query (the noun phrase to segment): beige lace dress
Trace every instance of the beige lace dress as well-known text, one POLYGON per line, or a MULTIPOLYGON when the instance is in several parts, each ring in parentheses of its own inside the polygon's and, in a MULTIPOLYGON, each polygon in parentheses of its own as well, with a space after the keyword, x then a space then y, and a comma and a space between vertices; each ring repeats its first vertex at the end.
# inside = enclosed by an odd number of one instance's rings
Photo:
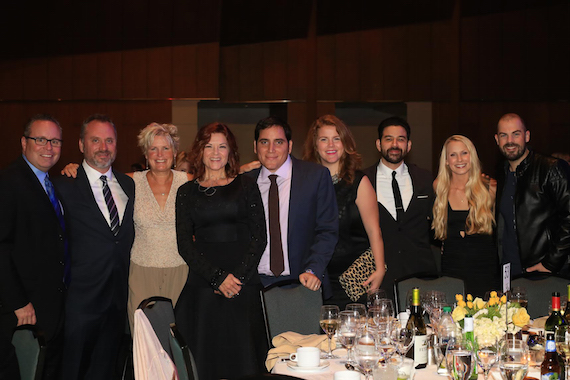
POLYGON ((170 298, 175 305, 187 279, 188 273, 188 267, 178 252, 175 219, 175 205, 178 188, 188 181, 186 172, 173 171, 173 179, 164 210, 161 209, 153 194, 147 179, 148 171, 134 172, 135 192, 134 217, 135 237, 131 252, 131 260, 129 278, 129 290, 128 313, 132 332, 134 312, 142 300, 154 296, 161 296, 170 298))

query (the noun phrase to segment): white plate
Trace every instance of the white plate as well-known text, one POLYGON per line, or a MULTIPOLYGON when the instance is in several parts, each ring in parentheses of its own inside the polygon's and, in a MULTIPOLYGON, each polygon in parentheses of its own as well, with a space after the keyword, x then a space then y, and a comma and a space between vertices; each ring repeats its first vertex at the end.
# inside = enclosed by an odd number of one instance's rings
POLYGON ((291 361, 287 362, 287 365, 290 369, 301 372, 317 372, 322 370, 328 367, 330 363, 329 362, 325 360, 321 360, 319 366, 317 367, 299 367, 297 363, 293 361, 291 361))

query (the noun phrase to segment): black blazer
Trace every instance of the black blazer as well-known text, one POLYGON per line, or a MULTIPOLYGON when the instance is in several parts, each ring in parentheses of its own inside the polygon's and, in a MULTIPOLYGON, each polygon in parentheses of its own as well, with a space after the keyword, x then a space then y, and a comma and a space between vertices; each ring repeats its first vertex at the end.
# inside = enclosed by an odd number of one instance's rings
MULTIPOLYGON (((288 251, 291 276, 280 276, 280 279, 296 278, 307 269, 311 268, 323 283, 323 294, 325 299, 332 295, 326 269, 337 243, 338 237, 338 212, 335 194, 329 171, 321 165, 296 159, 291 156, 292 164, 291 191, 290 196, 288 226, 288 251)), ((256 169, 247 174, 257 180, 261 169, 256 169)))
POLYGON ((68 290, 67 309, 72 308, 73 312, 88 314, 102 313, 110 308, 126 309, 128 290, 128 276, 131 246, 134 239, 133 210, 134 200, 134 183, 132 179, 124 174, 113 171, 114 175, 125 193, 129 198, 118 235, 115 237, 96 202, 84 169, 80 164, 76 179, 63 177, 58 178, 57 183, 66 212, 66 223, 69 239, 69 247, 71 258, 71 282, 68 290))
MULTIPOLYGON (((431 248, 431 226, 432 210, 434 201, 433 178, 429 172, 412 164, 407 164, 413 187, 413 196, 401 222, 397 222, 382 204, 378 202, 380 225, 384 243, 386 264, 388 268, 381 287, 392 295, 394 280, 402 277, 421 272, 437 272, 437 268, 431 248)), ((377 164, 364 170, 376 191, 377 164)))
POLYGON ((64 293, 63 277, 64 271, 64 237, 62 229, 48 196, 35 175, 23 158, 19 158, 0 173, 0 313, 12 313, 15 328, 17 320, 13 312, 31 302, 36 312, 37 325, 45 334, 47 341, 62 327, 64 293))

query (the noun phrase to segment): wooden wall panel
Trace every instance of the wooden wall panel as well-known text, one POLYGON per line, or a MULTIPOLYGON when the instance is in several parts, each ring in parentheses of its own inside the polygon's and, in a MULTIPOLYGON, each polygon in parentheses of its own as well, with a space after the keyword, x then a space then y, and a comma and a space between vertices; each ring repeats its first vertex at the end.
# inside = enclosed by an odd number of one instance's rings
POLYGON ((287 84, 288 80, 287 76, 288 56, 287 41, 277 41, 263 44, 263 71, 264 99, 288 99, 287 88, 287 84))
POLYGON ((324 100, 336 100, 336 84, 333 78, 336 78, 336 40, 334 35, 318 36, 317 38, 316 57, 317 61, 316 65, 317 85, 317 99, 324 100))
POLYGON ((78 100, 81 99, 97 99, 97 83, 98 69, 97 54, 85 54, 83 55, 77 55, 73 56, 73 81, 72 85, 73 89, 73 98, 78 100))
POLYGON ((219 98, 219 74, 220 62, 219 43, 210 43, 208 44, 200 44, 196 45, 197 67, 194 74, 197 79, 197 91, 193 94, 192 98, 219 98))
MULTIPOLYGON (((501 17, 501 33, 503 37, 501 43, 501 64, 497 65, 500 70, 500 74, 502 82, 500 86, 497 90, 498 99, 524 100, 526 96, 525 90, 532 75, 524 68, 527 66, 526 47, 529 41, 529 36, 524 34, 530 25, 526 20, 525 10, 510 12, 508 16, 501 17)), ((483 61, 486 57, 480 57, 483 61)))
POLYGON ((401 26, 389 28, 382 30, 383 39, 382 50, 382 55, 384 58, 384 96, 386 100, 405 100, 408 96, 406 83, 407 79, 407 72, 409 63, 407 61, 408 56, 406 46, 406 35, 407 37, 406 27, 401 26))
POLYGON ((171 97, 172 93, 172 49, 169 47, 163 47, 161 48, 157 48, 147 49, 147 77, 146 81, 148 84, 147 97, 153 99, 163 99, 171 97))
POLYGON ((459 30, 453 20, 446 20, 438 22, 434 22, 432 26, 432 53, 431 57, 432 61, 432 78, 431 83, 432 97, 434 101, 449 101, 458 97, 459 85, 459 58, 460 54, 459 47, 459 30))
POLYGON ((263 94, 264 90, 263 85, 263 44, 251 44, 247 45, 241 45, 239 53, 239 101, 255 101, 264 99, 263 94))
POLYGON ((239 80, 240 70, 239 64, 240 46, 228 46, 220 49, 220 98, 224 101, 235 101, 239 100, 240 90, 239 80))
POLYGON ((549 61, 547 70, 548 74, 548 89, 551 100, 561 100, 570 101, 570 21, 570 2, 558 4, 550 7, 548 13, 548 35, 549 33, 548 46, 549 54, 548 61, 549 61))
POLYGON ((359 45, 360 53, 360 98, 364 101, 370 101, 383 99, 384 89, 384 71, 383 67, 384 63, 384 58, 382 55, 382 34, 379 29, 374 30, 364 31, 360 33, 360 41, 359 45))
POLYGON ((23 86, 23 60, 9 60, 7 61, 0 61, 0 99, 5 100, 22 100, 24 95, 23 86))
POLYGON ((479 62, 479 47, 480 43, 479 28, 479 19, 475 17, 470 17, 461 19, 460 34, 461 32, 460 55, 460 95, 461 99, 466 101, 471 100, 481 99, 481 84, 480 86, 482 72, 479 62))
POLYGON ((63 56, 61 57, 54 57, 48 58, 48 72, 47 76, 48 80, 48 90, 47 99, 73 99, 73 58, 69 56, 63 56))
POLYGON ((287 70, 287 98, 291 100, 302 100, 307 98, 307 87, 308 75, 316 75, 313 73, 308 73, 307 65, 308 55, 308 44, 306 39, 294 39, 287 41, 287 55, 288 59, 287 70))
POLYGON ((185 45, 181 46, 174 46, 172 49, 172 98, 189 98, 195 96, 197 93, 197 84, 198 78, 196 74, 197 72, 197 62, 196 45, 185 45))
POLYGON ((551 131, 550 136, 554 136, 557 138, 550 138, 549 145, 550 150, 546 153, 552 153, 559 152, 570 153, 570 149, 569 145, 570 139, 570 103, 566 102, 565 103, 559 102, 548 104, 549 112, 549 126, 551 131))
POLYGON ((433 99, 432 90, 433 83, 432 76, 432 44, 433 37, 432 34, 432 28, 430 24, 416 24, 407 27, 406 49, 407 59, 407 85, 408 91, 406 100, 420 100, 433 99))
POLYGON ((344 33, 336 35, 335 54, 334 58, 336 62, 334 81, 335 81, 335 99, 341 99, 347 101, 356 101, 360 100, 360 69, 359 65, 360 59, 360 39, 359 33, 344 33))
POLYGON ((503 61, 502 28, 503 18, 503 14, 493 14, 481 16, 479 22, 479 46, 477 59, 480 70, 479 80, 481 85, 480 99, 491 100, 503 100, 501 96, 504 90, 503 61))
POLYGON ((25 61, 23 67, 23 98, 30 100, 37 100, 46 99, 48 95, 48 82, 47 77, 48 67, 46 58, 33 58, 25 61))
POLYGON ((97 54, 98 69, 97 92, 97 99, 121 99, 123 91, 123 56, 122 52, 104 52, 97 54))
POLYGON ((147 51, 143 49, 139 50, 123 51, 122 69, 123 75, 123 92, 122 97, 126 99, 140 99, 148 97, 148 70, 147 51))

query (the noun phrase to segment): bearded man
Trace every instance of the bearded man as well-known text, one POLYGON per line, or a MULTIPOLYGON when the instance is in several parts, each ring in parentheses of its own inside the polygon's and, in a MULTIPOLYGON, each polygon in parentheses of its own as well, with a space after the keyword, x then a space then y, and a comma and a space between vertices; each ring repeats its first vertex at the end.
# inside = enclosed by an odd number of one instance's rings
POLYGON ((392 117, 382 121, 379 126, 376 146, 382 157, 377 164, 364 170, 376 191, 380 218, 380 225, 384 242, 385 260, 388 268, 381 287, 393 299, 393 287, 395 279, 421 272, 436 272, 437 268, 431 248, 431 218, 434 199, 433 178, 429 172, 403 160, 411 149, 412 143, 410 139, 411 129, 406 121, 397 117, 392 117))
POLYGON ((537 153, 529 148, 530 133, 519 114, 508 113, 500 118, 495 139, 501 152, 506 158, 503 168, 498 177, 497 196, 498 244, 501 263, 511 263, 511 276, 533 271, 558 273, 563 271, 564 276, 568 277, 568 256, 570 252, 570 190, 568 184, 570 176, 570 167, 565 161, 537 153))

